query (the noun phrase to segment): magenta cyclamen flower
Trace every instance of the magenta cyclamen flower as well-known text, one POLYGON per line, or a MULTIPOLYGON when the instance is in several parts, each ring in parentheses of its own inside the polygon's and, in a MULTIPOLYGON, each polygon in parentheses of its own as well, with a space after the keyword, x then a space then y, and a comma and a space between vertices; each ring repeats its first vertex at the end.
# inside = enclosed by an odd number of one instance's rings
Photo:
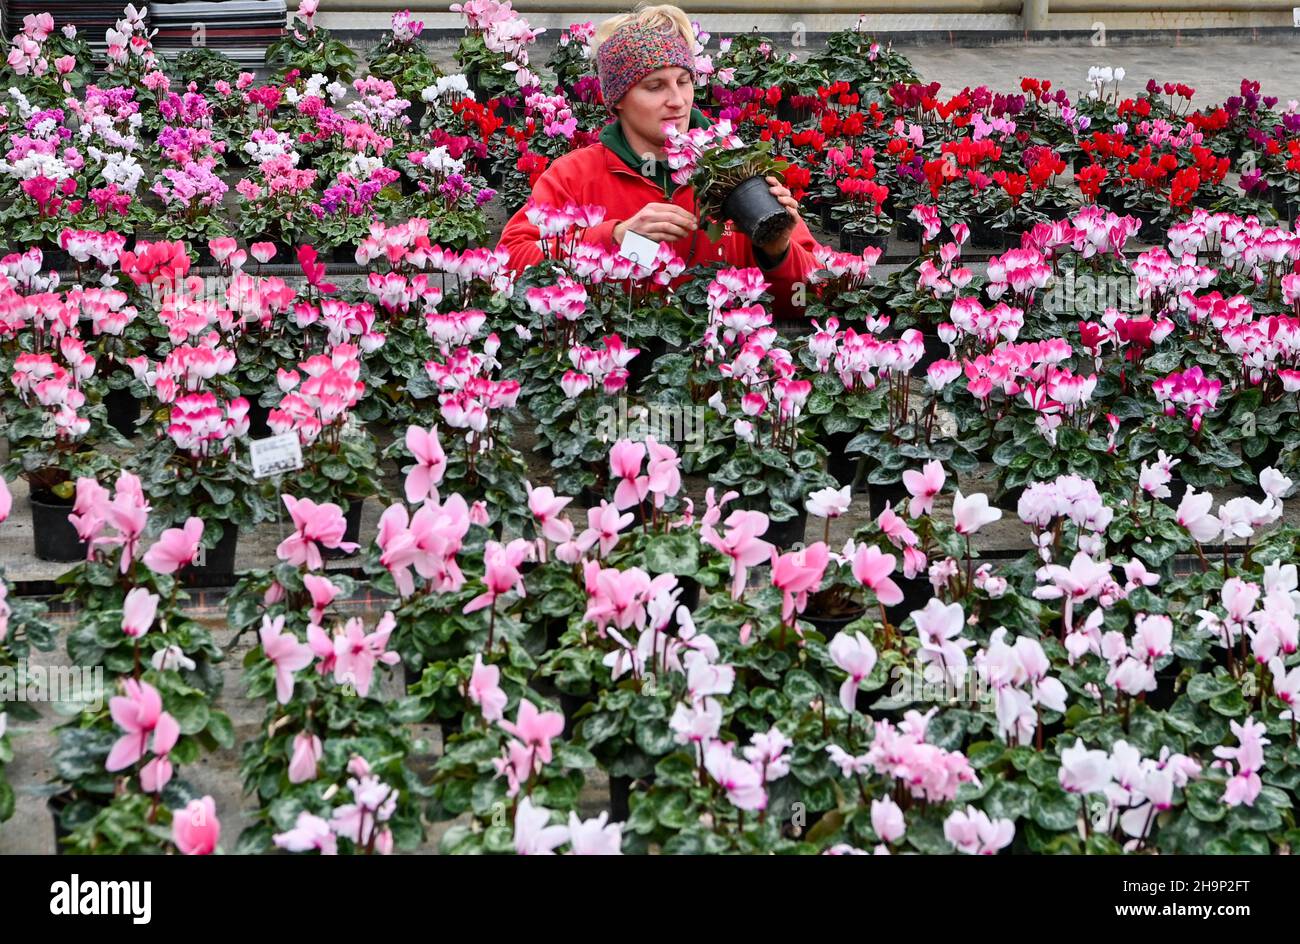
POLYGON ((174 811, 172 820, 173 840, 179 851, 185 855, 208 855, 215 851, 220 835, 220 823, 216 815, 215 802, 210 795, 194 800, 184 809, 174 811))
POLYGON ((649 491, 650 479, 648 475, 643 475, 641 471, 646 452, 645 444, 624 439, 614 444, 611 449, 609 461, 611 477, 618 480, 614 498, 615 506, 621 510, 635 506, 643 502, 649 491))

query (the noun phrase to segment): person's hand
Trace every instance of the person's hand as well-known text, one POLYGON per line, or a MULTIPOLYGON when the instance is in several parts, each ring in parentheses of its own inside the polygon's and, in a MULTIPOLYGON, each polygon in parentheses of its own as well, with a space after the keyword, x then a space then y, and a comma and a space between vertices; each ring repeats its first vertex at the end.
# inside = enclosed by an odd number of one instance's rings
POLYGON ((651 203, 646 205, 634 215, 615 226, 613 236, 616 243, 621 243, 627 231, 630 230, 658 242, 675 241, 689 236, 699 228, 698 218, 689 211, 675 204, 669 203, 651 203))
MULTIPOLYGON (((787 210, 795 220, 799 221, 799 204, 789 189, 785 186, 774 176, 769 176, 765 178, 771 193, 787 210)), ((759 247, 768 255, 774 258, 782 255, 788 247, 792 230, 788 230, 771 244, 759 247)))

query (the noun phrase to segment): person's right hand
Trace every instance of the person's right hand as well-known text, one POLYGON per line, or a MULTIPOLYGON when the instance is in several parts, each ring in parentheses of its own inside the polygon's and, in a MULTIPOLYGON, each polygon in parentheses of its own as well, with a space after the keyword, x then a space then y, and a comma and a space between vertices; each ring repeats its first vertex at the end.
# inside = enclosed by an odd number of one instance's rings
POLYGON ((621 243, 627 231, 630 230, 658 242, 673 241, 687 237, 699 228, 698 218, 682 207, 671 203, 649 203, 633 216, 615 226, 613 235, 616 242, 621 243))

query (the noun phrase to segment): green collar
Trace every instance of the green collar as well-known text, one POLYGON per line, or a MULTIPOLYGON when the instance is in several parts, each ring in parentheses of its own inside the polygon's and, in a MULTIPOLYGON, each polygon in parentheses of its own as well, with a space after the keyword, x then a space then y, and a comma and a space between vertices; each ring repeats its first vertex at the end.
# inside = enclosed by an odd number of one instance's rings
MULTIPOLYGON (((655 181, 666 196, 670 196, 674 188, 671 178, 671 171, 664 163, 655 161, 652 165, 656 173, 646 176, 642 169, 645 162, 643 157, 634 152, 626 137, 620 121, 616 118, 604 127, 599 136, 599 141, 615 154, 630 168, 655 181)), ((712 123, 698 108, 692 108, 689 128, 708 128, 712 123)))

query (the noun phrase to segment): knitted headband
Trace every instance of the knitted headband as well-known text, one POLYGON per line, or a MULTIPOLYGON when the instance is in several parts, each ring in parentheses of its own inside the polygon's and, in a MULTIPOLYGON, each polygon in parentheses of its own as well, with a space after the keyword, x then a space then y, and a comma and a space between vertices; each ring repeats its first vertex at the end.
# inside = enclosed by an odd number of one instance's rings
POLYGON ((632 87, 647 75, 661 68, 675 66, 684 68, 694 76, 695 70, 694 56, 679 33, 631 22, 619 28, 597 48, 597 69, 603 97, 610 112, 632 87))

